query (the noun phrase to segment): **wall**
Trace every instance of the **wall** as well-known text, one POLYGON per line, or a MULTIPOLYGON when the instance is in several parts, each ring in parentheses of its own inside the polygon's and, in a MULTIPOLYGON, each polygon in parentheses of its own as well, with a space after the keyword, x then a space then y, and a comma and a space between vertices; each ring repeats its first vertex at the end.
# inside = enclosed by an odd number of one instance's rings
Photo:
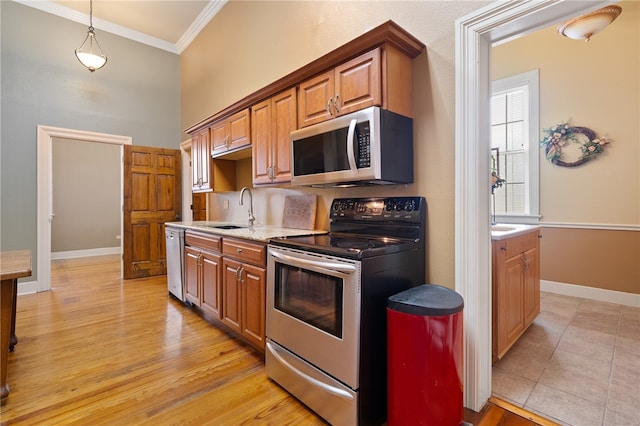
MULTIPOLYGON (((182 129, 190 126, 355 38, 370 29, 391 19, 424 43, 428 48, 413 61, 414 158, 415 184, 388 187, 333 190, 317 190, 319 196, 317 228, 326 229, 329 202, 336 196, 359 196, 420 195, 426 197, 428 206, 427 281, 454 288, 454 129, 455 113, 454 102, 455 76, 454 20, 490 2, 399 2, 393 1, 363 2, 271 2, 232 1, 228 3, 181 55, 181 89, 182 129)), ((256 189, 254 202, 258 219, 274 225, 281 216, 283 195, 291 191, 317 192, 308 189, 256 189)), ((237 200, 236 193, 211 195, 210 217, 221 214, 234 216, 221 210, 221 197, 237 200)))
POLYGON ((612 25, 586 42, 568 39, 557 34, 555 26, 494 48, 492 54, 493 79, 497 79, 538 68, 540 72, 540 126, 547 128, 568 120, 575 126, 584 126, 612 140, 603 153, 589 163, 573 168, 555 166, 545 159, 544 150, 540 148, 540 210, 543 227, 541 277, 545 280, 640 294, 640 119, 640 3, 633 1, 618 2, 624 11, 612 25))
POLYGON ((121 149, 118 145, 54 138, 52 143, 53 149, 52 161, 53 165, 53 211, 55 215, 51 227, 51 249, 52 253, 116 247, 120 250, 120 241, 117 237, 121 231, 121 149))
MULTIPOLYGON (((1 80, 0 211, 0 249, 5 250, 28 249, 32 250, 34 270, 37 264, 36 253, 37 237, 36 200, 37 155, 36 136, 37 125, 43 125, 121 135, 132 136, 134 145, 178 148, 182 137, 180 129, 179 60, 177 55, 101 31, 96 29, 97 37, 109 60, 104 68, 90 74, 78 61, 72 52, 82 43, 87 31, 86 26, 10 1, 1 1, 1 80)), ((37 280, 37 270, 35 270, 30 280, 37 280)))

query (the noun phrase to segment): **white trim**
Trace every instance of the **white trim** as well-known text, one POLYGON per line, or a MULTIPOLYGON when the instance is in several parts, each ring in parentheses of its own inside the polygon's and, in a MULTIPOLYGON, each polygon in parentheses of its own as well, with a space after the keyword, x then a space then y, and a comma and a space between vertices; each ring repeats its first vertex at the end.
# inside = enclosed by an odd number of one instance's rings
MULTIPOLYGON (((37 263, 38 291, 45 291, 50 290, 51 264, 51 220, 53 216, 52 205, 52 146, 54 137, 68 139, 95 142, 117 144, 123 146, 132 144, 132 137, 106 134, 77 130, 38 125, 37 130, 37 263)), ((121 187, 121 202, 123 199, 122 186, 123 166, 122 161, 120 165, 121 187)), ((122 222, 121 218, 121 231, 119 235, 123 235, 122 222)))
POLYGON ((490 150, 488 109, 490 92, 490 51, 492 44, 504 42, 587 11, 594 10, 608 3, 601 1, 519 0, 493 3, 455 21, 455 82, 456 86, 455 105, 456 110, 455 163, 455 289, 465 298, 465 347, 464 406, 479 412, 491 396, 491 319, 489 187, 486 183, 489 175, 490 150))
POLYGON ((193 219, 192 200, 192 171, 191 160, 192 156, 191 151, 191 140, 189 139, 181 142, 180 146, 182 166, 182 216, 181 220, 185 221, 189 221, 193 219))
POLYGON ((627 231, 633 231, 637 232, 640 231, 640 225, 636 224, 607 224, 585 223, 574 223, 552 222, 539 222, 540 227, 555 228, 585 229, 602 230, 627 231))
POLYGON ((119 254, 122 252, 122 248, 119 246, 114 247, 109 247, 89 249, 68 251, 54 252, 51 253, 51 260, 57 260, 78 258, 98 256, 107 255, 119 254))
MULTIPOLYGON (((181 54, 199 33, 222 8, 226 4, 227 0, 210 0, 209 2, 185 32, 175 44, 123 26, 114 23, 109 21, 93 17, 93 24, 94 28, 120 36, 149 46, 154 47, 176 54, 181 54)), ((48 0, 13 0, 13 1, 84 25, 88 25, 89 21, 89 15, 48 0)))
POLYGON ((30 281, 28 282, 18 282, 17 289, 17 295, 34 294, 38 292, 38 281, 30 281))
POLYGON ((202 30, 221 9, 227 2, 227 0, 210 0, 208 4, 196 18, 190 26, 180 38, 177 42, 175 46, 178 53, 182 53, 202 30))
MULTIPOLYGON (((526 122, 527 145, 524 151, 525 160, 524 164, 526 180, 525 189, 525 212, 521 215, 513 215, 516 216, 525 216, 531 219, 539 217, 539 156, 538 152, 539 130, 539 110, 540 100, 539 77, 539 69, 534 69, 529 71, 506 77, 492 82, 492 97, 521 87, 525 87, 527 92, 527 97, 526 114, 527 118, 526 122)), ((495 216, 508 217, 511 215, 496 215, 495 216)))
POLYGON ((550 281, 540 280, 540 290, 542 291, 565 295, 574 297, 583 298, 599 301, 612 303, 640 308, 640 294, 629 293, 579 285, 556 282, 550 281))

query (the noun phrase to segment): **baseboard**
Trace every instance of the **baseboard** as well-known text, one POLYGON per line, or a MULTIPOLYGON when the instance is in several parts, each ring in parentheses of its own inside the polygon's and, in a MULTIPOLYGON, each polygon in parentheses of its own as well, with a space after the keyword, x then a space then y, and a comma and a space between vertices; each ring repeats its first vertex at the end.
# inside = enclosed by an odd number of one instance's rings
POLYGON ((605 302, 613 303, 635 307, 640 307, 640 294, 629 293, 592 287, 541 280, 540 283, 540 290, 553 293, 605 302))
POLYGON ((29 294, 33 294, 38 292, 38 282, 36 281, 31 281, 27 282, 19 282, 17 286, 17 294, 20 295, 29 294))
POLYGON ((121 246, 115 247, 109 247, 92 249, 78 250, 73 251, 51 252, 51 259, 54 260, 68 259, 86 257, 99 256, 103 255, 120 254, 121 252, 121 246))

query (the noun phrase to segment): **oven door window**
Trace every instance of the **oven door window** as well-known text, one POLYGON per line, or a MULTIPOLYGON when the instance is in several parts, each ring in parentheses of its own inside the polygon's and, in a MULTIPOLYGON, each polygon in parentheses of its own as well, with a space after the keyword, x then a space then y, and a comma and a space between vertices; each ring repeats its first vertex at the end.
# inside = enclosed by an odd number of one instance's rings
POLYGON ((343 280, 336 277, 276 262, 275 291, 275 308, 338 338, 342 338, 343 322, 343 280))

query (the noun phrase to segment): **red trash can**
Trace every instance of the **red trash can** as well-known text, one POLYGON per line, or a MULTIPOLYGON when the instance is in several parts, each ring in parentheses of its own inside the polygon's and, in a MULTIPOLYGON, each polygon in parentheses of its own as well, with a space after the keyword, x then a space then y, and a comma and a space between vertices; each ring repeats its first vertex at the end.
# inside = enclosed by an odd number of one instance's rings
POLYGON ((389 297, 387 303, 388 401, 388 426, 416 425, 455 426, 463 423, 463 298, 453 290, 438 285, 424 284, 389 297))

